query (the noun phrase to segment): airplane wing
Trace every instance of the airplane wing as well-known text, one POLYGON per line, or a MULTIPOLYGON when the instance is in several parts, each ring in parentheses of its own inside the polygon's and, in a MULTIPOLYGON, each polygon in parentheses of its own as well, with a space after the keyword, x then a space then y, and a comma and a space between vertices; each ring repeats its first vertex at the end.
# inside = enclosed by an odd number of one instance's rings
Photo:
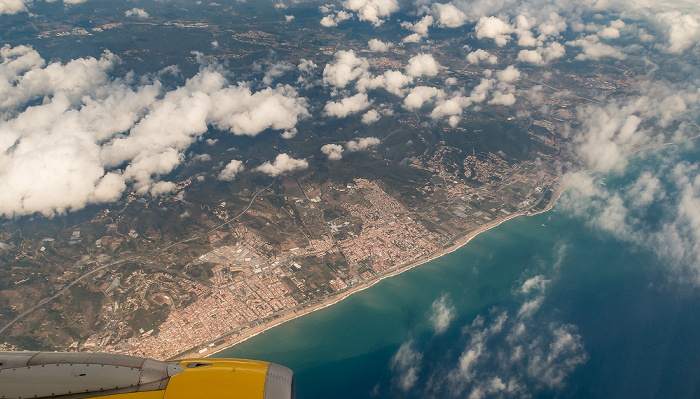
POLYGON ((192 359, 170 362, 165 362, 132 356, 98 353, 20 352, 0 352, 0 398, 16 399, 33 398, 52 398, 71 399, 103 397, 113 399, 190 399, 195 398, 214 399, 295 399, 294 374, 289 368, 272 363, 239 359, 192 359))

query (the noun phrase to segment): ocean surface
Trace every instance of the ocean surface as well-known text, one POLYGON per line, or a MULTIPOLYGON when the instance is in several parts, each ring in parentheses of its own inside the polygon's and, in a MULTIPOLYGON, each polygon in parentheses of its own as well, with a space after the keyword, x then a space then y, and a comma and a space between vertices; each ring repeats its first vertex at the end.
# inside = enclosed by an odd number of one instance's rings
MULTIPOLYGON (((641 398, 700 398, 700 296, 694 285, 676 277, 668 261, 644 247, 590 224, 585 218, 559 205, 549 212, 531 217, 519 217, 483 233, 456 251, 381 282, 330 307, 286 323, 214 356, 260 359, 286 365, 296 372, 298 398, 413 398, 484 397, 641 398)), ((657 157, 640 157, 624 175, 608 176, 606 186, 620 190, 650 168, 669 158, 667 153, 657 157)), ((696 159, 697 151, 691 149, 680 157, 696 159)))

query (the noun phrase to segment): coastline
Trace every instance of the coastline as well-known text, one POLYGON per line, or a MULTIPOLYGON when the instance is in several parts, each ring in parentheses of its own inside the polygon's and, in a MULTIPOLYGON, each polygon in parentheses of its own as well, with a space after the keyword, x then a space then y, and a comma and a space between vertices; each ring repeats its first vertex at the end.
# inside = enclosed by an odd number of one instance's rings
MULTIPOLYGON (((533 216, 551 210, 567 187, 560 183, 558 187, 553 194, 547 206, 541 211, 533 213, 529 212, 518 212, 486 224, 468 232, 442 248, 424 258, 419 258, 397 269, 382 275, 368 282, 362 283, 328 299, 304 309, 287 311, 274 320, 243 331, 238 334, 231 334, 227 336, 218 338, 215 342, 223 340, 228 341, 218 345, 196 347, 175 357, 177 359, 183 359, 197 357, 209 357, 263 333, 268 330, 300 317, 334 305, 356 293, 360 292, 373 286, 384 279, 398 275, 411 269, 453 252, 467 244, 478 235, 517 217, 524 216, 533 216)), ((212 345, 206 343, 202 345, 212 345)))

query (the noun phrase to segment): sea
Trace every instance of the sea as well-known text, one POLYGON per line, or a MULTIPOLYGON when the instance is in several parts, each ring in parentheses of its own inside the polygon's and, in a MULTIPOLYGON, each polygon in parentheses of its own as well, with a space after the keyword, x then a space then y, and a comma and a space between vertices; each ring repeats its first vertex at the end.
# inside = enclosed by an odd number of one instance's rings
MULTIPOLYGON (((283 324, 213 356, 258 359, 282 364, 295 371, 297 396, 302 399, 500 397, 575 398, 700 398, 700 292, 691 278, 684 278, 672 261, 648 247, 591 223, 596 216, 559 203, 572 203, 569 190, 552 210, 535 216, 515 218, 481 234, 460 249, 383 281, 334 305, 283 324)), ((700 151, 691 145, 667 149, 633 157, 623 172, 595 175, 595 182, 610 192, 626 190, 640 176, 663 168, 668 162, 694 164, 700 151)), ((669 191, 665 198, 669 203, 658 202, 659 212, 648 211, 649 225, 657 224, 676 194, 669 191)))

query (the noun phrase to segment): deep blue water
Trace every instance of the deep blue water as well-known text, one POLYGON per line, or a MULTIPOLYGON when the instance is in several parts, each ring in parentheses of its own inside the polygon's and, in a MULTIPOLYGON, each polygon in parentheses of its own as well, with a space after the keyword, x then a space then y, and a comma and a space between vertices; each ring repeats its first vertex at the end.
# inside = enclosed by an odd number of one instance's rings
MULTIPOLYGON (((673 277, 667 262, 638 245, 631 244, 588 225, 585 220, 559 208, 533 217, 519 217, 478 236, 459 250, 384 281, 333 306, 295 320, 218 354, 222 357, 254 358, 284 364, 296 372, 298 398, 384 398, 467 397, 479 390, 490 397, 643 398, 700 398, 700 296, 696 288, 673 277), (437 333, 430 319, 440 298, 453 315, 444 331, 437 333), (524 294, 524 282, 538 280, 547 284, 524 294), (520 313, 527 303, 538 304, 533 311, 520 313), (469 364, 467 354, 471 349, 477 360, 469 364), (398 361, 397 351, 409 355, 398 361)), ((645 168, 631 168, 635 176, 645 168)))

